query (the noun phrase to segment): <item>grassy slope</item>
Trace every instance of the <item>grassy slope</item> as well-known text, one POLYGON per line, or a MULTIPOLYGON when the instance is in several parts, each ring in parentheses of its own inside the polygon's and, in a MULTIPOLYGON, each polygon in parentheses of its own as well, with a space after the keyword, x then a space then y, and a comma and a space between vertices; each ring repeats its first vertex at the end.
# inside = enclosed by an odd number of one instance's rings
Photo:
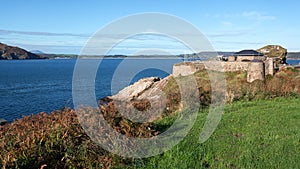
MULTIPOLYGON (((278 98, 273 100, 263 101, 239 102, 225 106, 225 112, 219 125, 212 137, 203 144, 199 144, 198 139, 201 128, 204 123, 207 113, 200 112, 196 124, 193 128, 188 136, 178 145, 169 151, 160 156, 153 157, 142 161, 136 161, 133 167, 144 168, 236 168, 300 168, 300 115, 299 108, 300 98, 278 98)), ((169 119, 169 124, 173 122, 169 119)), ((163 123, 166 124, 165 120, 163 123)))

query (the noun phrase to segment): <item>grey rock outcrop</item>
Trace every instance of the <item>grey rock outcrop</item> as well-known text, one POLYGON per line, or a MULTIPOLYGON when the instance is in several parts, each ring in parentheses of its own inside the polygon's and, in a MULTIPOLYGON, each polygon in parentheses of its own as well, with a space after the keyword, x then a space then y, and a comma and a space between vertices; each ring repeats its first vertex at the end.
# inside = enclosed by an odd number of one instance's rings
POLYGON ((268 45, 266 46, 261 48, 257 50, 258 52, 262 53, 266 56, 270 58, 285 58, 287 55, 287 49, 286 49, 279 45, 268 45))
POLYGON ((131 100, 139 98, 143 93, 152 87, 155 83, 160 81, 160 78, 156 77, 152 77, 148 78, 145 78, 140 80, 132 85, 126 87, 118 93, 110 98, 117 100, 123 100, 123 101, 127 100, 131 100))
POLYGON ((140 80, 132 85, 128 86, 115 95, 108 98, 113 100, 119 112, 126 118, 136 122, 142 122, 140 123, 152 121, 160 117, 166 107, 166 97, 162 89, 168 84, 169 77, 162 79, 155 77, 151 77, 149 78, 145 78, 140 80))

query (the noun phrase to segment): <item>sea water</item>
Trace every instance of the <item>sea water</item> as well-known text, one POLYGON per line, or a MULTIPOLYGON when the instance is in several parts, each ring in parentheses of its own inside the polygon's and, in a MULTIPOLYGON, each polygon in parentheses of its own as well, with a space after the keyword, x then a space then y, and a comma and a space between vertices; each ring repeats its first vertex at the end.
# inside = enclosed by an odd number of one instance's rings
MULTIPOLYGON (((40 112, 52 112, 50 111, 61 109, 66 106, 69 107, 73 107, 72 100, 72 85, 73 73, 76 62, 76 59, 53 59, 51 60, 20 60, 0 61, 0 118, 3 118, 11 122, 12 121, 27 115, 36 114, 40 112)), ((173 64, 183 61, 179 59, 102 59, 97 71, 97 75, 95 79, 95 92, 97 99, 99 99, 114 94, 126 86, 135 82, 142 78, 156 76, 163 78, 171 74, 173 64), (120 65, 126 70, 120 76, 120 73, 115 75, 120 65), (113 91, 111 86, 112 78, 117 86, 113 91), (126 72, 133 72, 130 70, 134 70, 134 74, 127 75, 126 72), (138 65, 139 70, 135 70, 138 65), (142 67, 146 69, 140 69, 142 67)), ((87 62, 95 62, 100 61, 93 59, 87 59, 87 62)))

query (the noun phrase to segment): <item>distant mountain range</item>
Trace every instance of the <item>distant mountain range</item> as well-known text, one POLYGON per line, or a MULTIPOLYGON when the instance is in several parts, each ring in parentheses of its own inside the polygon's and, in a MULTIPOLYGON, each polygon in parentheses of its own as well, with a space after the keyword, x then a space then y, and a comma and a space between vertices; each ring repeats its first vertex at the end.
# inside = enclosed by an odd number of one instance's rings
POLYGON ((289 59, 300 59, 300 52, 288 52, 287 57, 289 59))
MULTIPOLYGON (((0 60, 10 60, 31 59, 44 59, 65 58, 77 58, 78 55, 72 54, 48 54, 38 50, 27 51, 21 48, 7 45, 2 43, 0 43, 0 60)), ((207 59, 214 57, 215 57, 216 53, 219 55, 227 56, 231 56, 235 52, 225 52, 220 51, 216 52, 203 52, 191 54, 187 54, 183 55, 183 54, 175 56, 176 57, 194 58, 207 59)), ((135 56, 115 55, 111 55, 107 56, 103 56, 103 57, 110 58, 122 58, 129 57, 127 58, 133 57, 131 58, 144 57, 158 58, 163 57, 174 57, 174 56, 158 55, 143 55, 135 56)), ((300 52, 288 52, 287 57, 289 59, 300 59, 300 52)), ((93 56, 86 56, 88 58, 93 56)))
POLYGON ((11 46, 1 43, 0 44, 0 60, 16 60, 33 59, 45 59, 45 57, 32 53, 18 47, 11 46))

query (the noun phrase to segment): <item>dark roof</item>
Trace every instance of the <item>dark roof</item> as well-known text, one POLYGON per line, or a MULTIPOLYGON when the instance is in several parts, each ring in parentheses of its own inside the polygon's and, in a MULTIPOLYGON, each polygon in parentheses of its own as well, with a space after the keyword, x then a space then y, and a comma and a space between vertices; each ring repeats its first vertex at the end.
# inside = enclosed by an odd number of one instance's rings
POLYGON ((263 56, 265 55, 254 50, 243 50, 238 52, 237 52, 232 55, 236 56, 263 56))

